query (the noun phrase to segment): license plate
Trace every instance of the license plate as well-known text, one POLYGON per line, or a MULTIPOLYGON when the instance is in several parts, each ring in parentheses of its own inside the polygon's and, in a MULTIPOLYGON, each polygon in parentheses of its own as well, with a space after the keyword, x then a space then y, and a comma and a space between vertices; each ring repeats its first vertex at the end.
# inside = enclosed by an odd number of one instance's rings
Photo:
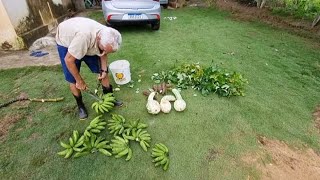
POLYGON ((142 17, 143 19, 142 14, 128 14, 128 19, 142 19, 142 17))

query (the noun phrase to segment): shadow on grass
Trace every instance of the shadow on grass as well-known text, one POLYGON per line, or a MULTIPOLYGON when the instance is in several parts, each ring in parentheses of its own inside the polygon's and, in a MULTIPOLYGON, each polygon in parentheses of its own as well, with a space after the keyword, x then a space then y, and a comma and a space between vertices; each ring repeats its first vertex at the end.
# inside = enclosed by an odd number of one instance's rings
POLYGON ((156 31, 151 29, 151 25, 149 24, 121 24, 123 25, 119 25, 111 26, 116 29, 120 32, 122 33, 133 32, 139 33, 140 32, 146 32, 153 33, 158 31, 156 31))

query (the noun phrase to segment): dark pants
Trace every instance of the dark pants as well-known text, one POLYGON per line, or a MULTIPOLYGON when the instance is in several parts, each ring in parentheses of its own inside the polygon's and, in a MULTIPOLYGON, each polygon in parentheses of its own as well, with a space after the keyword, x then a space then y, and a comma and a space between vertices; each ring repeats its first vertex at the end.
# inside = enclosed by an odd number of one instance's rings
MULTIPOLYGON (((94 56, 88 56, 86 55, 80 60, 77 59, 75 62, 77 68, 80 73, 81 63, 83 61, 84 61, 93 73, 99 73, 100 71, 100 57, 96 55, 94 56)), ((75 84, 76 82, 75 78, 73 76, 68 69, 65 62, 65 57, 69 49, 63 46, 57 45, 57 47, 61 63, 65 77, 65 80, 71 83, 75 84)))

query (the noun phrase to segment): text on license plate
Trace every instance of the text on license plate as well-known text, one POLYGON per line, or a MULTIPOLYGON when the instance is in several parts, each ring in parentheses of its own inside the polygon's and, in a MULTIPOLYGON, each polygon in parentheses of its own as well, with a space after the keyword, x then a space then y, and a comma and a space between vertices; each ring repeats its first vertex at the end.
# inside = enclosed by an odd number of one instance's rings
POLYGON ((128 18, 131 19, 142 19, 142 17, 143 19, 142 14, 128 14, 128 18))

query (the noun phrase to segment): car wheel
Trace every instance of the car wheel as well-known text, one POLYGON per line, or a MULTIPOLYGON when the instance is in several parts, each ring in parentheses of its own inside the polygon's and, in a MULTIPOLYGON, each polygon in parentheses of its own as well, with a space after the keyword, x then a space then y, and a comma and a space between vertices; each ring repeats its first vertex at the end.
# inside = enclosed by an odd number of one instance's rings
POLYGON ((159 30, 160 26, 160 22, 156 23, 151 24, 151 26, 152 30, 159 30))
POLYGON ((168 8, 168 4, 164 4, 162 5, 164 9, 167 9, 168 8))

